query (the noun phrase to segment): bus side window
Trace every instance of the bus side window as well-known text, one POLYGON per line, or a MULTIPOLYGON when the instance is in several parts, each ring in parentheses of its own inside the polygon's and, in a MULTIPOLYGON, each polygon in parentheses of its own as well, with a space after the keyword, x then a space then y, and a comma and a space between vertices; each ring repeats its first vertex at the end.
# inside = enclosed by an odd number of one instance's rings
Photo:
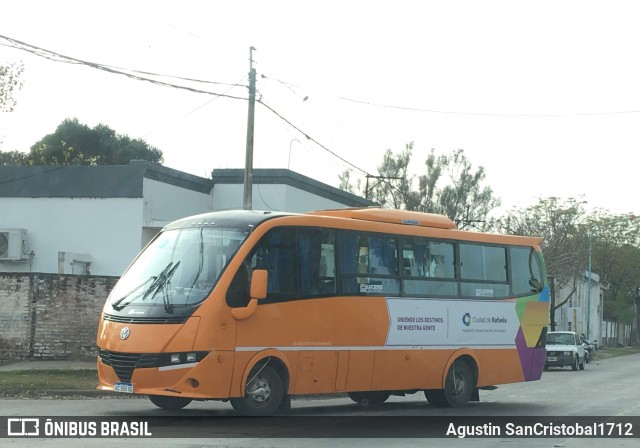
POLYGON ((300 290, 302 297, 314 297, 336 293, 335 279, 335 238, 334 231, 311 228, 307 229, 301 227, 298 231, 299 262, 300 278, 300 290))
POLYGON ((270 231, 264 236, 259 245, 257 253, 259 255, 255 268, 267 269, 268 273, 268 284, 267 299, 262 303, 269 303, 296 298, 298 294, 298 288, 297 284, 298 280, 297 269, 298 263, 296 252, 295 229, 291 228, 277 228, 270 231))
POLYGON ((539 261, 535 252, 532 248, 528 247, 510 247, 511 281, 513 292, 515 296, 540 292, 542 283, 543 285, 539 261))
POLYGON ((398 246, 396 238, 391 236, 381 236, 374 234, 345 231, 338 231, 338 254, 341 282, 341 293, 348 294, 371 294, 375 295, 390 294, 399 294, 398 246))
POLYGON ((459 247, 460 251, 461 287, 461 295, 482 298, 504 298, 510 295, 510 286, 508 282, 507 270, 506 247, 493 245, 460 243, 459 247))

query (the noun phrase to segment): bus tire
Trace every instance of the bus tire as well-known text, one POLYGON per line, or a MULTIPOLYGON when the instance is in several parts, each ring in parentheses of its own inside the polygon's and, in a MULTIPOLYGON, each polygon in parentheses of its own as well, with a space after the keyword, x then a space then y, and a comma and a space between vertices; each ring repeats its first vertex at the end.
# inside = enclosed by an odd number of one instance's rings
POLYGON ((147 396, 153 404, 162 409, 169 410, 179 410, 183 408, 189 404, 192 400, 188 398, 168 396, 154 395, 147 396))
POLYGON ((239 398, 230 398, 231 405, 240 414, 246 416, 271 416, 277 412, 285 396, 284 384, 282 379, 275 369, 269 366, 264 366, 255 370, 258 372, 249 374, 250 382, 246 385, 245 397, 239 398))
POLYGON ((429 390, 424 390, 425 397, 430 405, 441 408, 447 407, 446 399, 445 401, 444 397, 443 390, 433 389, 429 390))
POLYGON ((351 400, 363 406, 379 404, 383 403, 390 397, 390 393, 386 391, 372 391, 368 392, 349 392, 348 395, 351 400))
POLYGON ((430 404, 439 407, 450 407, 457 408, 465 406, 471 398, 474 392, 475 387, 473 371, 467 362, 459 359, 454 361, 447 373, 444 389, 425 390, 425 396, 430 404))

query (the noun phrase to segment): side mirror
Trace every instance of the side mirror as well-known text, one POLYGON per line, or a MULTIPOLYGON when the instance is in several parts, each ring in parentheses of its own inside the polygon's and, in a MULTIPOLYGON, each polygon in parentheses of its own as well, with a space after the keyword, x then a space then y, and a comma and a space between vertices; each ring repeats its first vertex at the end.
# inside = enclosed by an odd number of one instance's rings
POLYGON ((251 283, 250 290, 250 298, 260 300, 265 299, 267 295, 268 271, 263 269, 255 269, 252 273, 251 283))
POLYGON ((250 299, 248 304, 246 307, 238 308, 233 308, 231 311, 233 317, 238 320, 243 320, 251 316, 257 309, 258 300, 263 300, 267 296, 268 271, 263 269, 255 269, 252 274, 250 289, 250 299))
POLYGON ((533 288, 534 292, 541 292, 543 288, 542 283, 538 280, 534 278, 531 278, 529 281, 529 285, 533 288))

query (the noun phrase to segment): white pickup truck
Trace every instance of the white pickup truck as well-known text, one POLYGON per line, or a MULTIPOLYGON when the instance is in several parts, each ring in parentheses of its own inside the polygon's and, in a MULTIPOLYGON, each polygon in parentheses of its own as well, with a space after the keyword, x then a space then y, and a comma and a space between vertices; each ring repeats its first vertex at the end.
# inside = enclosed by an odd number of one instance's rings
POLYGON ((546 339, 546 354, 545 371, 550 367, 558 367, 571 366, 574 371, 579 369, 584 370, 586 362, 584 348, 580 342, 579 338, 576 332, 566 331, 554 331, 552 332, 547 332, 546 339))

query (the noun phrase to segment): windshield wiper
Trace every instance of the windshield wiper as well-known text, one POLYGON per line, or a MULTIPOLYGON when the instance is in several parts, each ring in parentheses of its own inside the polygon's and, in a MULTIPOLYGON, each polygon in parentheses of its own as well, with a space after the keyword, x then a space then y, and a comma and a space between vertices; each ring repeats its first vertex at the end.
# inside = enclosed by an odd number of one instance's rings
POLYGON ((173 305, 172 305, 168 290, 165 287, 170 284, 170 280, 180 264, 180 260, 176 263, 170 262, 167 266, 155 279, 149 288, 140 300, 144 300, 149 296, 153 297, 158 291, 162 291, 163 295, 163 301, 166 313, 172 313, 173 309, 173 305))
MULTIPOLYGON (((130 304, 132 302, 127 302, 121 306, 117 306, 136 291, 151 281, 152 282, 148 289, 144 293, 141 300, 146 300, 149 296, 153 296, 161 288, 166 284, 179 265, 180 261, 174 264, 172 260, 157 276, 151 276, 139 285, 112 304, 112 306, 116 311, 120 311, 130 304)), ((165 304, 165 310, 167 307, 165 304)))
POLYGON ((112 307, 117 311, 119 311, 125 308, 130 302, 126 303, 121 306, 117 306, 121 303, 135 292, 145 285, 151 281, 155 279, 153 276, 147 279, 141 283, 122 297, 113 303, 112 302, 112 307))

